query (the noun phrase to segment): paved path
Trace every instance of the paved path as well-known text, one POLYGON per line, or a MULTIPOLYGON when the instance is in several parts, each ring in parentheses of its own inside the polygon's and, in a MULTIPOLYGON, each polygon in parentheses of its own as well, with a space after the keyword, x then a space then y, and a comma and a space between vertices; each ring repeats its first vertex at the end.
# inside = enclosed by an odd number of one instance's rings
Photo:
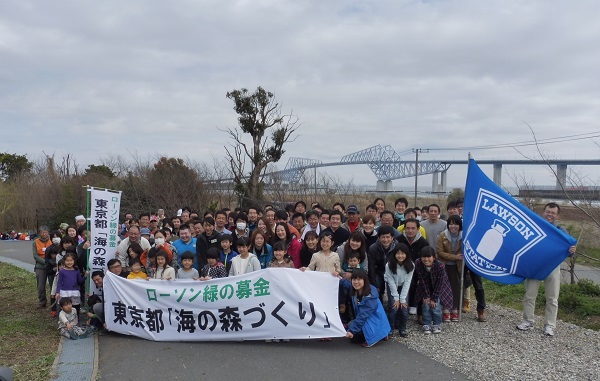
POLYGON ((288 343, 266 343, 261 341, 184 343, 170 342, 153 342, 117 334, 100 337, 100 368, 99 375, 101 380, 128 380, 201 379, 234 381, 271 380, 361 380, 467 380, 467 377, 395 341, 381 342, 370 348, 363 348, 359 345, 354 345, 344 338, 337 338, 330 342, 321 342, 314 340, 294 340, 288 343))

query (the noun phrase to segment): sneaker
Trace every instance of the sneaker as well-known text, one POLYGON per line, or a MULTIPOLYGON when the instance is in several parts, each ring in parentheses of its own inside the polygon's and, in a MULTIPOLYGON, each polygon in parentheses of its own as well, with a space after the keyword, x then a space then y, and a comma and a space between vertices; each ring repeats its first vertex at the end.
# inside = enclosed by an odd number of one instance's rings
POLYGON ((362 347, 369 348, 375 345, 376 343, 376 342, 372 344, 369 345, 367 342, 364 342, 362 345, 362 347))
POLYGON ((442 319, 442 320, 444 323, 448 323, 451 322, 451 317, 450 313, 444 313, 442 319))
POLYGON ((432 331, 434 334, 438 334, 441 333, 441 329, 439 325, 436 325, 432 326, 432 331))
POLYGON ((452 313, 451 316, 451 321, 454 322, 459 322, 459 317, 458 313, 452 313))
POLYGON ((417 308, 415 307, 410 307, 409 310, 409 315, 416 315, 417 313, 417 308))
POLYGON ((429 325, 423 325, 423 333, 427 335, 431 333, 431 330, 429 325))
POLYGON ((549 325, 545 325, 544 328, 544 335, 547 336, 554 336, 554 329, 553 327, 549 325))
POLYGON ((399 331, 399 335, 403 338, 409 337, 408 336, 408 335, 407 331, 399 331))
POLYGON ((530 330, 534 328, 533 323, 527 320, 523 320, 518 326, 517 324, 517 329, 522 331, 526 331, 530 330))

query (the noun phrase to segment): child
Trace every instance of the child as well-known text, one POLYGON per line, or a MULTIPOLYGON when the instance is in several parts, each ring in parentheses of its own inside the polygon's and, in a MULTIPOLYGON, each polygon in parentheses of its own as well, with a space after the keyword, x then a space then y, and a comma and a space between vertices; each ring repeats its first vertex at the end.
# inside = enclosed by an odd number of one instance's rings
MULTIPOLYGON (((60 249, 58 245, 53 244, 48 247, 45 252, 45 269, 48 282, 54 288, 55 278, 58 271, 57 258, 60 249)), ((51 292, 50 308, 52 317, 56 317, 56 299, 54 293, 51 292)))
POLYGON ((231 249, 233 241, 233 237, 229 234, 222 234, 220 237, 221 252, 220 253, 220 262, 224 264, 226 270, 229 274, 231 267, 232 259, 239 254, 231 249))
POLYGON ((229 272, 229 276, 233 276, 242 275, 251 272, 261 270, 260 263, 256 255, 249 253, 249 240, 244 237, 240 237, 237 242, 238 255, 232 259, 231 264, 231 268, 229 272))
POLYGON ((71 298, 72 305, 77 311, 79 313, 81 306, 80 284, 85 283, 85 277, 81 275, 81 274, 75 266, 76 259, 76 255, 68 252, 63 258, 64 268, 59 271, 56 292, 60 298, 69 297, 71 298))
POLYGON ((385 270, 384 279, 387 285, 389 314, 388 312, 388 318, 392 331, 395 322, 399 322, 399 333, 401 337, 407 337, 407 331, 406 326, 408 318, 408 305, 407 298, 414 272, 414 265, 407 254, 411 252, 407 245, 403 243, 399 243, 394 249, 395 253, 389 259, 386 265, 385 270))
POLYGON ((209 280, 215 278, 222 278, 227 277, 227 272, 225 267, 219 260, 219 251, 214 247, 210 247, 207 251, 206 255, 208 263, 201 270, 201 274, 200 280, 209 280))
POLYGON ((199 274, 197 270, 193 266, 194 259, 194 255, 191 251, 187 251, 181 254, 181 258, 182 268, 178 269, 177 274, 177 279, 188 279, 199 280, 199 274))
POLYGON ((342 268, 343 272, 346 272, 351 273, 356 269, 360 268, 364 270, 363 266, 360 262, 360 254, 357 252, 352 252, 348 254, 348 255, 345 262, 342 264, 342 268))
POLYGON ((370 285, 366 271, 362 269, 356 269, 351 276, 351 282, 339 276, 343 285, 348 289, 352 288, 352 303, 354 311, 356 317, 348 325, 346 337, 350 339, 352 343, 362 343, 362 347, 371 347, 381 340, 386 340, 390 327, 387 319, 376 288, 370 285))
POLYGON ((167 280, 174 280, 176 276, 174 268, 168 265, 168 254, 163 250, 159 250, 156 254, 156 263, 157 267, 154 275, 154 279, 167 280))
POLYGON ((420 258, 416 260, 414 273, 417 277, 417 288, 415 300, 422 303, 423 331, 426 335, 432 333, 436 334, 441 333, 442 313, 441 305, 448 307, 452 306, 452 290, 446 273, 444 264, 436 258, 434 248, 427 246, 420 250, 420 258))
POLYGON ((130 258, 129 263, 130 268, 131 270, 127 277, 127 279, 145 279, 147 278, 147 274, 143 271, 142 272, 142 267, 141 262, 139 258, 130 258))
POLYGON ((295 268, 292 259, 287 254, 287 247, 283 241, 278 241, 280 242, 275 243, 273 247, 274 253, 273 251, 274 258, 270 261, 269 267, 274 268, 295 268))
POLYGON ((319 243, 321 250, 315 253, 314 253, 308 266, 300 268, 303 271, 307 270, 314 271, 328 272, 337 277, 340 272, 340 260, 338 254, 331 251, 334 242, 333 237, 333 233, 329 231, 323 231, 321 234, 319 243))
POLYGON ((59 332, 62 336, 75 340, 86 337, 93 332, 94 328, 90 326, 85 328, 78 325, 78 312, 73 307, 72 301, 70 297, 64 297, 60 299, 59 303, 61 310, 59 314, 58 326, 59 332))
POLYGON ((147 258, 146 267, 145 265, 146 273, 148 278, 154 278, 154 277, 156 273, 156 253, 158 252, 155 248, 151 248, 148 253, 147 258))

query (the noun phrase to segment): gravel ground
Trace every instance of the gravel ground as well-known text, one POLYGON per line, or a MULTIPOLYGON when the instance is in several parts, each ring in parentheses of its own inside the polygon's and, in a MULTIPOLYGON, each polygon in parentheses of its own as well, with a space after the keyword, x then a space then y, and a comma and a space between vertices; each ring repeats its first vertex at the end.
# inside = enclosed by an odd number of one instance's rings
POLYGON ((521 320, 521 311, 490 305, 488 311, 488 321, 484 323, 476 322, 476 312, 464 314, 462 323, 444 323, 440 335, 426 335, 422 333, 420 325, 416 324, 416 316, 410 316, 408 325, 409 337, 404 339, 398 336, 394 339, 476 380, 600 380, 600 332, 579 327, 570 323, 558 322, 554 337, 544 337, 542 330, 543 317, 537 319, 535 329, 524 332, 516 330, 516 326, 521 320))

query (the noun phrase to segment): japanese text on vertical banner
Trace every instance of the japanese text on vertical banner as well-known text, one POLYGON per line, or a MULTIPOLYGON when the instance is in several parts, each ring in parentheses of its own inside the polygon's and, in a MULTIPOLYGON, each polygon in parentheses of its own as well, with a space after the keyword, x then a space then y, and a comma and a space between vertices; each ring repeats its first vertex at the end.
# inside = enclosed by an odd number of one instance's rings
POLYGON ((203 281, 183 280, 168 281, 154 280, 127 280, 110 273, 104 278, 104 290, 106 321, 110 330, 157 341, 213 341, 316 338, 345 336, 345 331, 340 320, 337 305, 339 281, 329 273, 303 272, 292 269, 266 269, 240 276, 203 281))
MULTIPOLYGON (((106 272, 106 263, 111 259, 115 257, 119 239, 119 220, 120 200, 121 194, 110 191, 90 188, 90 229, 89 235, 90 245, 90 252, 88 266, 90 274, 94 271, 98 270, 102 270, 106 272)), ((99 293, 94 284, 91 283, 90 294, 99 293)))

